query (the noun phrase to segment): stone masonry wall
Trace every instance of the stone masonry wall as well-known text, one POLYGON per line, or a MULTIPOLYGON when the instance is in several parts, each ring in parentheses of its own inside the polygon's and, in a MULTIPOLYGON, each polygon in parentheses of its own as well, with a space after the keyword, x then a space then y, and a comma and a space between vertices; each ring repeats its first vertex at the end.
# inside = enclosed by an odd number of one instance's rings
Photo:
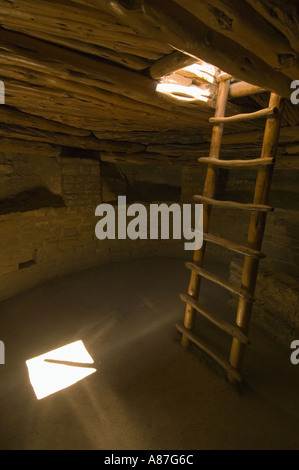
POLYGON ((2 154, 0 168, 1 199, 18 194, 23 191, 29 191, 37 187, 42 187, 61 196, 62 207, 51 207, 51 200, 48 207, 34 208, 35 200, 31 201, 32 210, 17 211, 0 215, 0 300, 4 299, 49 279, 97 264, 97 255, 98 245, 94 235, 94 210, 100 199, 100 168, 98 162, 91 160, 52 159, 33 156, 7 155, 2 154))
POLYGON ((184 255, 182 240, 98 240, 95 235, 95 227, 98 220, 95 216, 95 209, 102 201, 100 164, 97 160, 74 158, 50 158, 38 156, 0 153, 0 301, 54 278, 102 264, 139 257, 158 256, 177 256, 184 255))

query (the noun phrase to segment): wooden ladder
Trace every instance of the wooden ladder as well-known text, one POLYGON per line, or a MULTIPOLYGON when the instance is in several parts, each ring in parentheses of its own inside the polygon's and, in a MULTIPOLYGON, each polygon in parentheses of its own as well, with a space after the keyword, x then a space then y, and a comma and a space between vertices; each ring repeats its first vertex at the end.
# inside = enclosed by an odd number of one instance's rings
POLYGON ((202 248, 194 252, 193 261, 185 264, 191 272, 188 295, 181 295, 181 300, 186 303, 184 325, 177 324, 176 328, 182 335, 182 346, 187 347, 191 342, 214 359, 226 372, 230 382, 237 383, 242 381, 241 371, 246 347, 249 343, 248 336, 259 262, 265 256, 261 252, 266 221, 267 213, 275 209, 268 205, 269 196, 279 136, 283 103, 283 99, 275 93, 271 93, 268 108, 252 113, 224 117, 231 86, 230 82, 231 76, 223 73, 223 80, 220 79, 215 115, 210 121, 213 125, 209 157, 199 158, 199 162, 207 165, 207 172, 202 196, 194 195, 194 200, 203 204, 203 222, 204 242, 202 248), (240 121, 245 121, 262 118, 266 119, 261 157, 257 159, 237 160, 226 160, 220 159, 221 144, 224 124, 240 121), (234 169, 257 169, 257 175, 253 203, 247 204, 228 201, 221 201, 214 199, 216 184, 217 168, 234 169), (231 209, 250 211, 250 221, 247 246, 242 246, 209 233, 209 225, 211 210, 214 206, 225 209, 231 209), (218 276, 203 269, 204 256, 207 243, 214 244, 244 256, 243 272, 241 286, 236 286, 218 276), (201 278, 214 282, 238 297, 238 306, 235 324, 231 324, 212 312, 203 307, 199 301, 201 278), (232 342, 229 360, 223 359, 215 349, 195 335, 192 331, 196 314, 200 314, 232 337, 232 342))

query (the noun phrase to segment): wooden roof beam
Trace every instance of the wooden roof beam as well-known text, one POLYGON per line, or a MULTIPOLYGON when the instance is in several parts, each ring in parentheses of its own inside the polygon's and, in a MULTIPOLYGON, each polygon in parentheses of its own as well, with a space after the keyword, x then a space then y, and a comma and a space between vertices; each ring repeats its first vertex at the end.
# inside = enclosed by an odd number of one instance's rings
MULTIPOLYGON (((271 2, 272 8, 269 7, 269 2, 265 0, 245 0, 253 8, 272 25, 276 28, 286 37, 293 48, 297 51, 299 51, 299 42, 298 29, 299 25, 297 5, 297 1, 273 0, 271 2)), ((285 60, 293 58, 287 56, 284 57, 285 60)))
POLYGON ((230 86, 229 94, 229 98, 235 98, 247 96, 265 92, 266 91, 265 89, 248 83, 243 81, 239 81, 241 82, 232 83, 230 86))
MULTIPOLYGON (((16 79, 21 68, 21 80, 36 84, 42 75, 43 85, 58 88, 76 93, 83 93, 83 88, 89 96, 106 95, 108 104, 115 98, 119 105, 133 110, 138 107, 146 113, 157 114, 165 117, 172 118, 172 113, 180 109, 180 119, 193 124, 198 115, 196 108, 186 109, 186 104, 178 101, 174 103, 174 101, 161 94, 156 92, 156 82, 149 78, 132 71, 90 57, 86 57, 73 51, 68 51, 56 46, 22 34, 4 30, 0 30, 0 60, 2 75, 16 79)), ((201 107, 210 108, 209 104, 202 102, 201 107)))
MULTIPOLYGON (((299 65, 298 52, 291 47, 286 37, 281 34, 253 8, 246 1, 234 0, 202 0, 198 3, 193 0, 173 0, 178 4, 187 10, 212 30, 237 43, 242 47, 254 54, 275 70, 281 71, 290 78, 297 79, 299 72, 299 65)), ((265 0, 259 1, 254 0, 249 3, 256 4, 266 4, 265 0)), ((281 6, 288 2, 275 0, 276 4, 281 6)), ((297 25, 297 37, 298 35, 298 23, 297 25)), ((285 9, 284 5, 280 10, 285 9)))
POLYGON ((21 126, 13 126, 1 124, 0 125, 1 149, 2 147, 2 137, 10 139, 16 139, 28 142, 41 142, 55 145, 82 149, 104 151, 126 152, 128 154, 142 151, 146 148, 144 145, 137 143, 121 142, 106 140, 101 140, 95 137, 84 137, 72 135, 68 135, 55 132, 49 132, 45 130, 27 129, 21 126))
POLYGON ((0 106, 0 120, 1 124, 18 126, 22 126, 26 128, 40 129, 45 131, 64 134, 71 136, 88 137, 91 133, 89 130, 81 129, 43 118, 26 113, 14 108, 5 105, 0 106))
POLYGON ((187 66, 194 64, 198 60, 193 57, 191 57, 178 51, 174 51, 174 52, 159 59, 152 64, 149 70, 149 74, 153 79, 157 80, 178 70, 187 66))
MULTIPOLYGON (((184 53, 212 64, 240 79, 268 90, 274 91, 284 97, 289 98, 291 80, 283 74, 277 71, 254 53, 221 33, 214 31, 206 24, 196 18, 184 8, 170 0, 146 0, 135 0, 133 4, 127 0, 103 0, 102 8, 106 8, 119 17, 121 21, 132 26, 143 32, 169 44, 174 48, 184 53)), ((98 0, 88 0, 89 5, 98 6, 98 0)))

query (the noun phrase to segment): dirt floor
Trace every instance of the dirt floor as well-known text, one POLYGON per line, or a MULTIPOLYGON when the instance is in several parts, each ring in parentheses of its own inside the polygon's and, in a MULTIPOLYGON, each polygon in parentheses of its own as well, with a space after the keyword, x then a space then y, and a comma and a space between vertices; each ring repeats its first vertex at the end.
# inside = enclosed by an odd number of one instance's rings
MULTIPOLYGON (((299 379, 299 366, 291 365, 289 352, 267 337, 256 326, 251 329, 251 344, 247 350, 244 368, 245 381, 241 390, 237 391, 227 382, 223 373, 211 361, 207 361, 195 350, 184 351, 181 347, 174 323, 183 319, 184 306, 178 297, 178 293, 186 293, 189 275, 181 259, 143 259, 104 266, 52 281, 0 304, 0 324, 1 338, 6 344, 6 365, 0 366, 0 449, 52 449, 160 450, 235 449, 299 449, 299 406, 298 401, 299 379), (29 380, 25 361, 39 355, 81 339, 94 360, 97 371, 80 382, 38 401, 29 380)), ((228 316, 226 297, 207 283, 202 288, 206 300, 212 294, 214 306, 218 306, 228 316)), ((213 335, 220 349, 229 348, 230 340, 225 337, 224 342, 213 335)), ((197 324, 205 336, 209 333, 204 324, 197 324)))

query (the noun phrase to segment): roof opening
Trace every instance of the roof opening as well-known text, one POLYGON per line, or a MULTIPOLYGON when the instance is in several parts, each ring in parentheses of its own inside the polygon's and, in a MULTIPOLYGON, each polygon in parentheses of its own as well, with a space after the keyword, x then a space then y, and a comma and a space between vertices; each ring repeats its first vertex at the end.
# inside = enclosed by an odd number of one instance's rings
POLYGON ((217 76, 221 73, 220 69, 199 59, 196 63, 180 69, 171 74, 161 78, 156 88, 158 92, 163 93, 174 99, 196 104, 202 102, 208 103, 212 106, 215 99, 217 87, 217 76))

